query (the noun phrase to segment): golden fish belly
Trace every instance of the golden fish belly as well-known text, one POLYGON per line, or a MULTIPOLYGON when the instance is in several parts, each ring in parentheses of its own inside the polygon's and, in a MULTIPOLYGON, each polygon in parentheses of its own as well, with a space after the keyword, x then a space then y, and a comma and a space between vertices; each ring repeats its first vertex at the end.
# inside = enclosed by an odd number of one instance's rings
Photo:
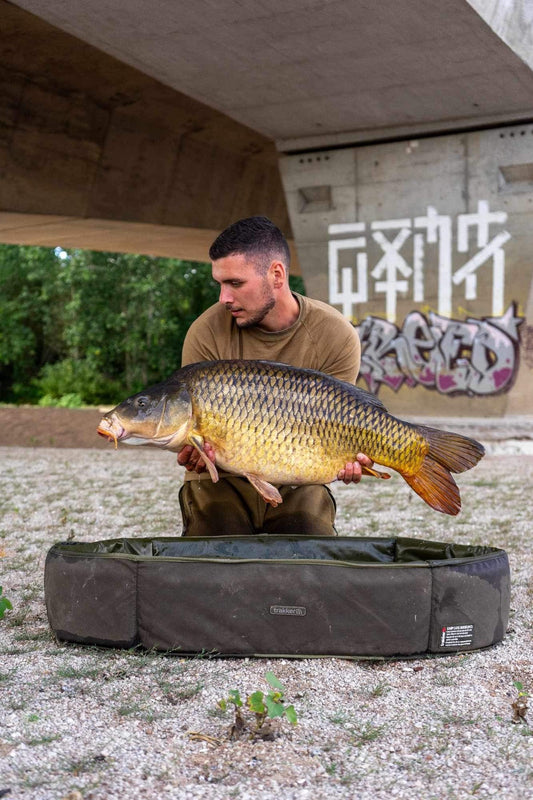
POLYGON ((223 469, 240 474, 251 473, 277 484, 326 483, 332 482, 347 462, 354 461, 359 452, 363 452, 377 463, 410 474, 418 469, 426 450, 423 438, 407 428, 403 431, 399 425, 391 426, 385 435, 379 430, 379 419, 363 420, 363 427, 358 426, 356 419, 348 424, 315 415, 312 408, 307 408, 305 414, 287 414, 282 407, 272 408, 262 405, 258 411, 248 404, 246 413, 242 413, 243 406, 239 405, 240 412, 236 414, 227 409, 219 410, 211 409, 202 415, 200 429, 202 436, 214 445, 217 456, 217 464, 223 469))

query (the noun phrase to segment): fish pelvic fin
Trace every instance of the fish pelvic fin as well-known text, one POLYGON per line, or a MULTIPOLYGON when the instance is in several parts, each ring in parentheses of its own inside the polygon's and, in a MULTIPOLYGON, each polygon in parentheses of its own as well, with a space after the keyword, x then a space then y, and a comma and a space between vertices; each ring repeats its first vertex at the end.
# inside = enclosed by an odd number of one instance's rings
POLYGON ((210 459, 205 450, 203 437, 199 434, 192 431, 187 438, 187 442, 196 448, 202 457, 205 463, 213 483, 218 482, 219 478, 218 472, 214 462, 210 459))
POLYGON ((448 469, 427 455, 424 460, 421 468, 416 474, 412 475, 401 474, 410 487, 431 507, 440 512, 454 516, 458 514, 461 508, 461 501, 458 487, 448 469))
POLYGON ((484 447, 475 440, 457 433, 450 432, 424 426, 415 426, 426 439, 429 446, 428 455, 450 472, 459 473, 466 471, 476 465, 485 453, 484 447))
POLYGON ((244 473, 245 476, 265 501, 274 507, 276 507, 283 502, 282 498, 277 488, 255 474, 249 473, 244 473))

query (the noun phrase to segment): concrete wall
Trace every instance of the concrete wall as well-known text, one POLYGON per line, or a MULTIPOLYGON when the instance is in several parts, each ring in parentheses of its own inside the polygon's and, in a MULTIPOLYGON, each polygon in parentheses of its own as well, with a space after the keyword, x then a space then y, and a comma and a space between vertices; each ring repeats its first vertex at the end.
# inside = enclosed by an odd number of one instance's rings
POLYGON ((364 350, 359 384, 379 394, 390 409, 402 414, 490 416, 533 414, 533 124, 392 143, 282 156, 281 167, 293 231, 308 292, 335 305, 358 326, 364 350))

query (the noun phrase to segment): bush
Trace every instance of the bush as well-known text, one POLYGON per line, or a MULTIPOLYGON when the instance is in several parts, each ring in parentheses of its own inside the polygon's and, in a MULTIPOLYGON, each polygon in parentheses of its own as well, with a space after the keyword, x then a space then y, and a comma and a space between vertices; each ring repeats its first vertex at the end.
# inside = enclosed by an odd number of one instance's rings
POLYGON ((38 405, 52 405, 66 407, 79 407, 83 405, 97 405, 102 402, 117 402, 122 390, 119 381, 102 375, 88 360, 77 360, 68 358, 53 364, 46 364, 41 370, 39 376, 34 382, 41 395, 38 405))
MULTIPOLYGON (((180 367, 183 341, 190 325, 206 308, 217 301, 220 287, 212 280, 210 264, 141 255, 0 245, 0 402, 78 405, 112 404, 165 378, 180 367)), ((297 276, 290 276, 291 288, 303 292, 303 281, 297 276)))

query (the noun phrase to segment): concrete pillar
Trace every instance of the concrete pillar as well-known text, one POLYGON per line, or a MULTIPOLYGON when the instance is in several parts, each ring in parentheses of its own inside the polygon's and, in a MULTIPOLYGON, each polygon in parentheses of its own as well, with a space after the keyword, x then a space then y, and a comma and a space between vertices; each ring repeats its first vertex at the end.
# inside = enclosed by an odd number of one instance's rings
POLYGON ((281 156, 280 161, 292 225, 304 277, 309 293, 333 304, 358 326, 364 349, 360 384, 379 394, 388 407, 402 414, 489 416, 533 413, 533 226, 533 126, 528 124, 474 132, 281 156))

